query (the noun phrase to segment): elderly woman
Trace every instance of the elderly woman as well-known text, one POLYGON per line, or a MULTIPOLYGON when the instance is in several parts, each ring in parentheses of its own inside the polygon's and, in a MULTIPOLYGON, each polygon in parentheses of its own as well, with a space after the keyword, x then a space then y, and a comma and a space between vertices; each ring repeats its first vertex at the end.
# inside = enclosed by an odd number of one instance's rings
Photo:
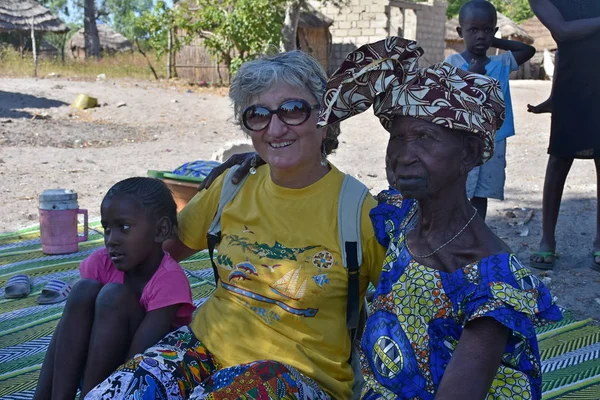
MULTIPOLYGON (((346 176, 325 159, 337 146, 337 127, 318 129, 316 123, 326 83, 324 71, 314 59, 302 52, 290 52, 245 63, 231 83, 230 93, 236 119, 251 138, 255 149, 266 165, 254 168, 232 201, 221 210, 221 238, 214 261, 219 280, 214 295, 203 304, 191 325, 171 333, 156 345, 123 366, 87 395, 86 399, 137 399, 230 398, 345 399, 351 396, 353 373, 349 363, 351 345, 346 310, 365 295, 369 282, 377 283, 385 252, 375 237, 368 213, 377 203, 370 195, 354 213, 360 222, 359 245, 362 249, 362 260, 356 281, 350 278, 342 256, 347 250, 340 247, 338 224, 338 201, 346 176), (357 281, 354 303, 349 302, 349 285, 357 281)), ((166 248, 177 261, 208 248, 207 233, 215 215, 226 175, 221 175, 209 188, 198 193, 179 215, 179 237, 166 248)))
POLYGON ((405 198, 392 205, 384 203, 371 212, 377 236, 388 249, 362 342, 362 363, 366 384, 362 394, 364 399, 478 399, 505 398, 539 399, 541 395, 540 363, 534 325, 537 321, 561 319, 561 315, 547 288, 520 263, 505 243, 489 229, 468 200, 465 185, 468 171, 491 158, 495 132, 502 122, 504 106, 499 83, 491 78, 463 71, 446 64, 439 64, 427 69, 418 69, 417 62, 423 51, 414 43, 397 37, 361 47, 350 55, 329 82, 319 124, 323 126, 341 121, 366 110, 372 105, 384 128, 390 133, 387 154, 396 187, 405 198))

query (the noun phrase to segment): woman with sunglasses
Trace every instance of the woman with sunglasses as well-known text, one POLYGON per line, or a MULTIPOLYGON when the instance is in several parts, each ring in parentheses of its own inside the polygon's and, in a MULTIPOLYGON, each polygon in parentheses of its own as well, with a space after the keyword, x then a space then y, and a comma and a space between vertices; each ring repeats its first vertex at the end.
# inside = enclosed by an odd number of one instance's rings
MULTIPOLYGON (((120 398, 200 398, 221 399, 225 398, 348 399, 352 395, 353 374, 349 361, 351 341, 347 327, 348 273, 344 267, 338 229, 338 202, 345 175, 327 161, 327 156, 338 147, 338 125, 320 129, 316 126, 320 104, 326 85, 326 76, 318 62, 305 53, 293 51, 244 63, 231 83, 230 92, 236 120, 250 137, 258 155, 267 164, 253 167, 234 199, 224 207, 221 219, 221 238, 214 258, 219 277, 215 294, 202 305, 190 326, 179 329, 122 367, 89 394, 85 399, 120 398)), ((207 234, 219 203, 225 173, 217 178, 209 188, 198 193, 180 213, 178 237, 165 247, 179 261, 208 247, 207 234)), ((377 202, 368 194, 360 212, 362 261, 359 272, 359 292, 362 299, 370 282, 376 284, 383 264, 384 250, 377 242, 368 214, 377 202)))

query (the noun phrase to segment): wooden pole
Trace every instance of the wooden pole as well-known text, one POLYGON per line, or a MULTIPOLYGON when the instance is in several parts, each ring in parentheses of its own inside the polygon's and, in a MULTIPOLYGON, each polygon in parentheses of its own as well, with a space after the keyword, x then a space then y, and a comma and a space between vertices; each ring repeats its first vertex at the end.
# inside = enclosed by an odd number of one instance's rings
POLYGON ((167 79, 171 79, 172 63, 172 43, 173 39, 172 34, 173 34, 172 29, 169 29, 168 36, 168 40, 167 61, 167 79))
POLYGON ((37 77, 37 69, 38 65, 37 50, 35 34, 34 25, 32 20, 31 24, 31 28, 32 48, 33 52, 34 72, 34 77, 37 77))
POLYGON ((20 31, 18 31, 19 43, 19 52, 22 59, 24 55, 24 50, 23 39, 22 32, 20 31))

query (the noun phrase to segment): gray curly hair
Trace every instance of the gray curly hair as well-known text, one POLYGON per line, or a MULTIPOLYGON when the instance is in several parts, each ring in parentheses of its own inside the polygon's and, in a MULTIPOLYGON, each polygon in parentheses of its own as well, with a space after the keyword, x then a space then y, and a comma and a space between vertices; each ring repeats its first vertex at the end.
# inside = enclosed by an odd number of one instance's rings
MULTIPOLYGON (((242 123, 242 116, 245 109, 250 106, 254 98, 279 83, 285 83, 296 88, 306 88, 322 106, 322 99, 326 88, 327 78, 325 72, 319 63, 311 56, 301 51, 296 50, 258 58, 244 63, 240 68, 230 84, 229 96, 233 104, 236 122, 245 130, 242 123)), ((326 137, 323 142, 325 154, 329 155, 338 148, 339 124, 335 124, 327 127, 326 137)))

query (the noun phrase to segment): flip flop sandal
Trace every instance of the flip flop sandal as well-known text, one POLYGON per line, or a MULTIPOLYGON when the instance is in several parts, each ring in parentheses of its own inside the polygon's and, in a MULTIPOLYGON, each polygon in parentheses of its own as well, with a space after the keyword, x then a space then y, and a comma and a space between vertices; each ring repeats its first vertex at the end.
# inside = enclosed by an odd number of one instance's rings
POLYGON ((600 257, 600 251, 596 251, 591 253, 592 257, 590 268, 596 271, 600 271, 600 264, 596 263, 595 259, 597 258, 595 257, 600 257))
POLYGON ((535 261, 530 258, 530 262, 531 266, 537 269, 544 270, 552 270, 556 264, 556 260, 560 257, 557 252, 539 251, 533 253, 532 257, 537 257, 542 258, 553 257, 553 262, 535 261))
POLYGON ((61 302, 66 300, 74 284, 76 283, 77 279, 67 282, 57 279, 53 279, 48 281, 41 293, 37 299, 37 303, 41 305, 53 304, 61 302))
POLYGON ((8 279, 5 289, 5 297, 8 299, 15 299, 27 297, 31 293, 33 286, 33 281, 28 275, 22 274, 18 274, 8 279))

